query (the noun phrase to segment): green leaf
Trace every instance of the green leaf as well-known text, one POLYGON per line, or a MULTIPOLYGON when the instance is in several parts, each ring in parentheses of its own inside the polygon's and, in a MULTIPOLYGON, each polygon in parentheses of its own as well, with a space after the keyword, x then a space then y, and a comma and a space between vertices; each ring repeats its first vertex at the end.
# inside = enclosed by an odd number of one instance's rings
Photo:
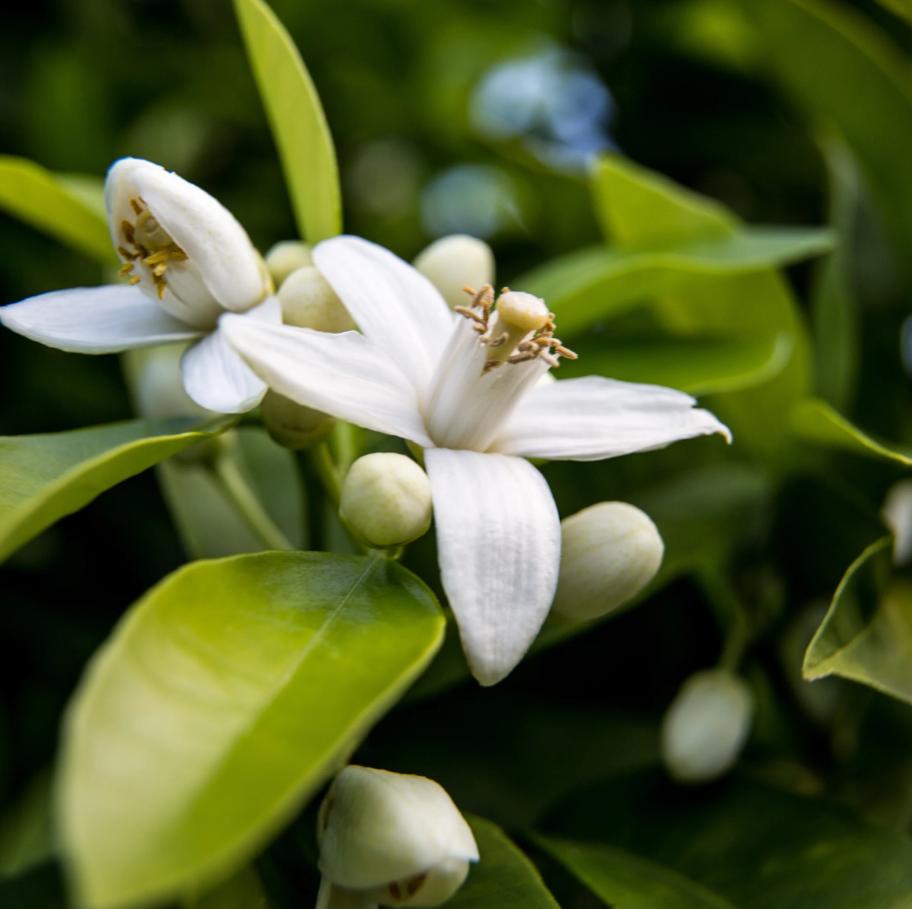
POLYGON ((676 871, 740 909, 860 909, 906 909, 912 889, 912 840, 901 833, 868 825, 847 810, 820 799, 796 796, 775 788, 735 777, 712 787, 686 787, 674 784, 662 773, 653 771, 620 776, 583 790, 554 808, 545 827, 549 835, 580 842, 607 844, 676 871))
POLYGON ((535 841, 560 862, 607 905, 613 909, 735 909, 732 903, 711 892, 701 885, 664 866, 608 845, 539 837, 535 841))
POLYGON ((912 0, 878 0, 880 4, 894 13, 912 22, 912 0))
POLYGON ((82 508, 102 492, 180 451, 220 433, 232 420, 223 418, 203 424, 196 420, 138 420, 61 433, 0 437, 0 561, 60 518, 82 508))
POLYGON ((293 209, 301 236, 311 244, 341 232, 341 201, 336 158, 331 136, 318 95, 303 61, 289 34, 263 0, 235 0, 235 8, 250 62, 277 144, 290 194, 293 209))
POLYGON ((794 432, 808 441, 866 456, 884 459, 906 467, 912 466, 912 452, 906 448, 879 441, 859 429, 825 402, 814 399, 806 399, 796 404, 791 411, 789 421, 794 432))
POLYGON ((479 849, 480 861, 472 867, 466 883, 445 905, 450 909, 505 909, 510 906, 525 909, 561 909, 546 887, 537 869, 518 847, 495 824, 478 817, 468 817, 479 849))
POLYGON ((197 897, 193 897, 185 901, 184 909, 269 909, 269 902, 257 872, 250 866, 246 866, 226 881, 197 897))
POLYGON ((912 147, 912 84, 907 63, 898 49, 863 16, 842 4, 811 0, 743 0, 742 5, 756 26, 764 44, 764 60, 797 103, 817 120, 835 124, 855 151, 881 215, 891 233, 899 262, 909 269, 908 249, 912 248, 912 207, 896 201, 912 198, 912 159, 907 150, 912 147))
POLYGON ((855 221, 861 199, 860 177, 850 150, 841 139, 829 135, 821 144, 828 167, 830 186, 830 221, 840 240, 835 249, 821 264, 816 276, 812 302, 812 320, 815 348, 815 366, 818 394, 835 408, 848 409, 852 403, 859 361, 858 339, 859 335, 859 318, 852 280, 853 240, 855 221))
POLYGON ((37 776, 27 787, 15 805, 0 821, 0 877, 9 877, 17 875, 50 859, 55 851, 51 821, 51 773, 46 771, 37 776))
POLYGON ((77 189, 73 178, 54 175, 37 164, 26 159, 9 156, 0 156, 0 208, 108 266, 116 262, 105 213, 89 201, 83 181, 77 189))
POLYGON ((870 545, 849 568, 842 579, 826 614, 805 653, 802 675, 809 680, 838 675, 869 686, 912 704, 912 585, 904 581, 887 582, 892 566, 892 539, 887 537, 870 545))
POLYGON ((68 713, 58 787, 62 844, 79 897, 93 909, 149 902, 200 890, 224 877, 254 855, 347 758, 371 726, 399 697, 429 661, 443 638, 444 618, 431 592, 409 572, 388 560, 309 553, 266 553, 191 564, 168 577, 134 606, 92 664, 68 713))

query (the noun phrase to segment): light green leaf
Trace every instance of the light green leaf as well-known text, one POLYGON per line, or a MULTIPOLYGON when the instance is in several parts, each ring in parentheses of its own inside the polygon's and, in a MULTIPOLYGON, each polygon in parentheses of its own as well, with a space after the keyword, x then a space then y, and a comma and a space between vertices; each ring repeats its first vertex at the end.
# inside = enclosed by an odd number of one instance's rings
POLYGON ((623 775, 582 790, 553 809, 546 827, 548 835, 575 842, 604 843, 671 869, 702 886, 739 909, 855 909, 907 909, 912 891, 912 840, 901 833, 868 825, 847 810, 818 798, 799 797, 773 787, 735 777, 718 786, 693 788, 673 784, 664 773, 654 771, 623 775))
POLYGON ((756 26, 764 44, 764 60, 797 103, 817 120, 835 124, 855 151, 881 215, 891 233, 899 262, 909 268, 908 250, 912 247, 912 206, 896 201, 912 199, 912 159, 907 150, 912 147, 912 84, 908 64, 899 51, 871 22, 845 4, 812 0, 743 0, 742 6, 756 26))
POLYGON ((166 578, 133 607, 91 666, 68 713, 58 787, 62 844, 78 895, 92 909, 149 902, 205 888, 249 860, 346 759, 377 719, 388 709, 428 663, 443 637, 444 618, 431 592, 409 572, 388 560, 309 553, 266 553, 191 564, 166 578))
POLYGON ((250 866, 246 866, 226 881, 197 897, 193 897, 185 901, 184 909, 269 909, 270 905, 257 872, 250 866))
POLYGON ((825 402, 814 399, 807 399, 797 403, 791 410, 789 422, 795 433, 809 441, 861 455, 880 458, 907 467, 912 466, 912 452, 904 447, 879 441, 859 429, 825 402))
POLYGON ((35 163, 23 158, 0 156, 0 208, 108 266, 116 262, 105 214, 88 200, 84 183, 77 189, 72 178, 56 176, 35 163))
POLYGON ((82 508, 102 492, 180 451, 222 432, 232 420, 223 418, 203 424, 193 419, 161 420, 138 420, 61 433, 0 437, 0 561, 60 518, 82 508))
POLYGON ((290 194, 292 206, 302 238, 312 244, 341 232, 341 201, 336 158, 331 136, 319 98, 305 65, 289 34, 263 0, 235 0, 235 7, 250 62, 277 144, 290 194))
POLYGON ((803 666, 804 678, 811 680, 837 675, 862 683, 912 704, 912 584, 898 580, 888 584, 891 567, 892 538, 886 537, 869 546, 847 570, 834 596, 826 615, 806 651, 803 666))
POLYGON ((732 903, 695 882, 667 867, 605 844, 578 842, 537 836, 536 842, 560 862, 607 905, 613 909, 735 909, 732 903))
POLYGON ((527 909, 561 909, 546 887, 534 865, 496 825, 479 817, 468 817, 479 849, 480 861, 471 868, 468 879, 461 889, 445 904, 450 909, 505 909, 512 907, 527 909))

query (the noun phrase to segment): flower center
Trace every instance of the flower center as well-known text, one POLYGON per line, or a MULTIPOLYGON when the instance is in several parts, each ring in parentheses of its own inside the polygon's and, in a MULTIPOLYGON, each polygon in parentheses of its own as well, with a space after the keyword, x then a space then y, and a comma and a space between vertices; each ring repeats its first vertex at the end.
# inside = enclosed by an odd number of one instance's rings
POLYGON ((575 360, 578 356, 553 335, 556 329, 554 313, 549 311, 543 300, 531 294, 503 288, 495 304, 493 288, 487 284, 476 292, 470 288, 464 288, 473 297, 470 306, 455 306, 455 312, 470 320, 481 341, 488 349, 483 369, 486 373, 505 364, 518 364, 540 358, 553 367, 560 365, 556 354, 575 360))
POLYGON ((126 261, 120 270, 120 276, 130 275, 129 283, 133 285, 141 283, 141 276, 134 271, 138 265, 144 268, 151 279, 159 300, 163 300, 167 286, 166 274, 171 263, 187 261, 187 255, 173 240, 154 217, 141 197, 131 197, 129 203, 135 215, 135 220, 122 219, 120 226, 122 242, 117 251, 126 261))

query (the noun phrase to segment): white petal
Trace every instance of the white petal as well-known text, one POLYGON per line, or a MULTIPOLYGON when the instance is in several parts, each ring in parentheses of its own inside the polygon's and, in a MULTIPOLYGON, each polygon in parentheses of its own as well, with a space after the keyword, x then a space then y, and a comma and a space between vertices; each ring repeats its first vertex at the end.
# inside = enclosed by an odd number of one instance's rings
POLYGON ((415 390, 385 352, 375 347, 363 336, 355 332, 332 334, 288 326, 265 324, 249 317, 227 314, 220 320, 220 329, 246 361, 274 390, 296 402, 367 428, 412 440, 422 446, 430 444, 418 410, 415 390))
POLYGON ((243 311, 262 300, 267 292, 264 268, 247 234, 232 214, 213 197, 199 187, 153 163, 139 159, 125 158, 116 162, 107 174, 106 193, 112 236, 115 247, 121 244, 120 224, 123 219, 132 220, 129 198, 140 196, 159 223, 189 258, 213 297, 227 310, 243 311))
POLYGON ((257 405, 266 393, 267 386, 244 362, 225 337, 221 330, 217 329, 188 349, 182 357, 181 366, 184 387, 188 395, 200 406, 218 413, 245 413, 257 405))
POLYGON ((432 488, 442 581, 460 630, 463 647, 473 674, 485 686, 500 681, 518 664, 536 636, 551 606, 557 581, 560 553, 560 525, 555 503, 545 479, 531 464, 519 458, 460 450, 426 449, 425 461, 432 488))
POLYGON ((135 287, 111 285, 91 288, 77 288, 46 293, 0 308, 0 322, 13 331, 51 347, 67 351, 97 354, 115 352, 198 337, 200 332, 172 317, 135 287))
POLYGON ((363 333, 379 347, 385 350, 421 393, 427 389, 433 370, 449 339, 455 318, 434 286, 413 267, 382 247, 356 237, 344 236, 321 242, 313 251, 314 262, 342 301, 363 333))
POLYGON ((718 433, 731 442, 730 431, 708 411, 694 408, 695 401, 687 394, 659 386, 631 383, 591 376, 536 386, 527 393, 512 413, 492 447, 495 451, 532 458, 579 460, 599 460, 664 447, 677 440, 718 433))

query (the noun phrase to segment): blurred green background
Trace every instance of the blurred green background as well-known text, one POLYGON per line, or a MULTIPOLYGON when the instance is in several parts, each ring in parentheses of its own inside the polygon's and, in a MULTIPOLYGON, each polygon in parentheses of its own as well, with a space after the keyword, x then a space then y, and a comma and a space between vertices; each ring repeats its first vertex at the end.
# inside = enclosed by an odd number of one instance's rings
MULTIPOLYGON (((426 3, 362 0, 341 3, 274 0, 273 7, 296 41, 318 87, 335 141, 343 180, 346 228, 411 258, 435 237, 460 230, 486 238, 496 251, 501 284, 554 256, 601 241, 585 175, 592 154, 614 150, 726 205, 748 222, 814 226, 828 221, 828 174, 819 139, 831 124, 781 90, 738 0, 560 0, 426 3)), ((152 159, 203 186, 235 213, 261 250, 295 233, 278 160, 228 1, 88 0, 39 1, 6 7, 0 46, 0 152, 31 158, 54 171, 100 175, 122 154, 152 159)), ((685 675, 716 660, 722 639, 711 610, 697 585, 680 579, 638 609, 530 662, 490 693, 467 687, 449 696, 444 718, 434 705, 406 707, 386 722, 364 748, 363 761, 431 774, 449 786, 459 804, 507 823, 525 823, 572 783, 655 756, 656 721, 685 675), (584 727, 587 753, 568 759, 560 742, 584 727), (500 766, 477 751, 480 740, 500 742, 500 766), (532 753, 534 768, 514 774, 532 753)), ((88 509, 59 523, 9 561, 0 580, 3 684, 0 699, 0 797, 11 798, 54 754, 59 715, 86 661, 126 606, 184 559, 153 475, 146 473, 105 494, 88 509)), ((853 461, 837 494, 827 483, 842 472, 841 462, 813 484, 797 476, 749 514, 735 562, 773 632, 752 654, 749 668, 762 700, 753 753, 773 765, 794 760, 810 770, 831 770, 847 747, 857 759, 846 775, 846 793, 866 774, 859 738, 877 753, 877 728, 912 741, 908 711, 884 699, 856 723, 866 691, 843 689, 845 725, 807 721, 796 682, 802 634, 797 607, 826 596, 865 541, 864 529, 895 472, 853 461)), ((861 314, 859 379, 851 416, 890 439, 910 437, 910 386, 901 358, 900 335, 911 308, 904 255, 883 227, 891 214, 866 203, 853 236, 853 285, 861 314)), ((4 331, 0 337, 0 434, 63 430, 131 416, 117 358, 67 356, 4 331)), ((98 267, 10 217, 0 215, 2 303, 56 288, 98 283, 98 267)), ((627 497, 670 465, 719 462, 720 452, 696 441, 682 454, 636 456, 622 469, 611 464, 548 468, 563 514, 598 498, 627 497)), ((905 53, 912 49, 912 30, 877 3, 857 3, 856 11, 905 53)), ((803 263, 788 275, 805 307, 815 266, 803 263)), ((832 70, 833 90, 851 107, 853 87, 832 70)), ((425 569, 432 553, 430 540, 409 555, 412 566, 425 569)), ((895 769, 907 796, 912 793, 904 758, 895 769)))

